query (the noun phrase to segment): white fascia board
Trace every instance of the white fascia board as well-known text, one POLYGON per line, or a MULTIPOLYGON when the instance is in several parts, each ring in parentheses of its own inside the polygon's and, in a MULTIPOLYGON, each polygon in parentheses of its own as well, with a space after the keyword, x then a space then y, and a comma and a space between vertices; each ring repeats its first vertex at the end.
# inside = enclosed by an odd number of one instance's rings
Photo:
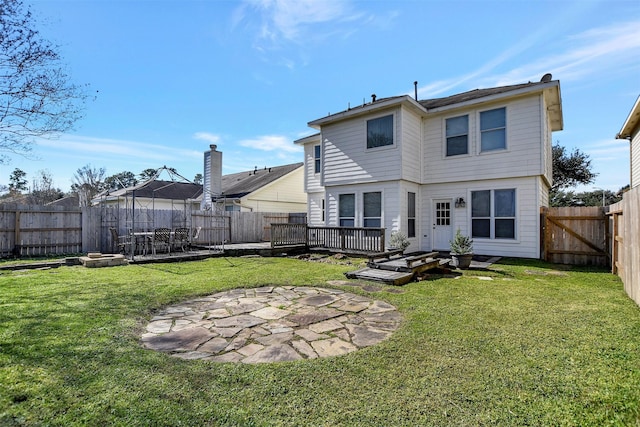
POLYGON ((634 130, 637 128, 640 123, 640 96, 638 96, 635 103, 630 112, 623 125, 621 129, 616 136, 616 139, 630 139, 634 130))
POLYGON ((348 119, 367 114, 375 111, 392 107, 403 104, 418 111, 422 115, 426 115, 426 110, 416 101, 408 95, 404 95, 384 100, 374 102, 348 110, 321 118, 308 123, 309 126, 316 129, 320 129, 322 125, 343 120, 348 119))
POLYGON ((293 140, 294 144, 303 145, 310 143, 319 143, 321 139, 321 134, 319 133, 315 133, 315 134, 304 137, 294 141, 293 140))

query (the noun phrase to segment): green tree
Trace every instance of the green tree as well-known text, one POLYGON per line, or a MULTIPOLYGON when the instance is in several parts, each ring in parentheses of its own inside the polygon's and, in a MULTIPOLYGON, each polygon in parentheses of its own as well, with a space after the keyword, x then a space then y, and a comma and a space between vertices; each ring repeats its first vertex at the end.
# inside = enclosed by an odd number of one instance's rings
POLYGON ((199 173, 194 176, 194 178, 193 183, 201 185, 203 182, 203 175, 200 173, 199 173))
POLYGON ((577 149, 570 153, 567 152, 566 148, 556 143, 552 148, 553 170, 553 181, 552 190, 562 189, 575 186, 581 184, 588 184, 593 182, 597 176, 597 173, 592 172, 592 168, 591 161, 588 155, 577 149))
MULTIPOLYGON (((9 152, 24 155, 30 151, 35 137, 54 137, 70 129, 81 116, 87 96, 83 87, 71 83, 56 47, 41 36, 35 28, 35 21, 29 8, 24 6, 22 0, 0 0, 0 152, 9 152)), ((4 153, 0 158, 0 163, 6 162, 8 158, 4 153)))
POLYGON ((26 172, 18 168, 16 168, 11 174, 9 178, 9 183, 8 187, 11 195, 15 195, 19 194, 23 191, 26 191, 28 187, 27 186, 26 172))
POLYGON ((580 184, 588 184, 593 183, 597 175, 592 170, 591 160, 588 155, 575 148, 570 154, 565 148, 557 142, 552 146, 552 157, 553 183, 550 192, 550 206, 569 206, 574 195, 568 196, 565 190, 570 187, 574 187, 580 184))
POLYGON ((118 189, 130 187, 138 184, 138 180, 132 172, 124 171, 119 173, 112 175, 104 179, 104 189, 118 189))
POLYGON ((157 169, 149 168, 148 168, 144 170, 139 174, 140 181, 145 181, 151 179, 155 177, 158 171, 157 169))

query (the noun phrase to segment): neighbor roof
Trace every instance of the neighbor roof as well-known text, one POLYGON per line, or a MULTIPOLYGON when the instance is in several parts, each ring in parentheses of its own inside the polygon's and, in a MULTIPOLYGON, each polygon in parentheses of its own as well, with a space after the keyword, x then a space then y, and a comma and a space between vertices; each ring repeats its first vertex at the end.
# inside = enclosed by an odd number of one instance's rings
POLYGON ((226 175, 222 176, 222 187, 223 197, 230 198, 239 198, 255 191, 303 166, 302 162, 292 164, 260 169, 256 168, 253 170, 226 175))
POLYGON ((132 187, 125 188, 109 192, 107 197, 111 198, 132 195, 135 190, 135 197, 141 197, 161 199, 178 200, 196 199, 201 196, 203 190, 202 185, 190 183, 182 182, 158 180, 150 180, 132 187))

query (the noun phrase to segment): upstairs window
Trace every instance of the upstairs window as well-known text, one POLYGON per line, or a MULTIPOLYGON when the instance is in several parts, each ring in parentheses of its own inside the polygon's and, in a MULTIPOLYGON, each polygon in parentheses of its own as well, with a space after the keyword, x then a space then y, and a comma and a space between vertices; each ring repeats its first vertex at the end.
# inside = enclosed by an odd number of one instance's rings
POLYGON ((320 173, 321 167, 321 149, 320 145, 315 145, 314 148, 314 173, 316 174, 320 173))
POLYGON ((379 118, 373 119, 367 121, 367 149, 391 145, 394 143, 393 134, 393 114, 379 118))
POLYGON ((339 197, 339 226, 344 227, 355 227, 355 194, 340 194, 339 197))
POLYGON ((495 150, 506 149, 506 111, 505 107, 487 111, 480 112, 481 149, 482 152, 495 150))
POLYGON ((371 192, 363 194, 364 209, 363 210, 363 223, 364 227, 381 227, 381 214, 382 210, 381 199, 381 192, 371 192))
POLYGON ((446 156, 452 156, 464 154, 468 154, 468 115, 465 115, 446 119, 446 156))

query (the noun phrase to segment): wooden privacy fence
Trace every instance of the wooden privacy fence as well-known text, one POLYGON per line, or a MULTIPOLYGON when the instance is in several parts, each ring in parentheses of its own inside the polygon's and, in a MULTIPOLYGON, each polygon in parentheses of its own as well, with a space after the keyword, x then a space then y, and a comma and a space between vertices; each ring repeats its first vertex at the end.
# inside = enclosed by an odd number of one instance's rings
POLYGON ((271 244, 273 248, 289 246, 303 245, 309 248, 318 248, 348 252, 370 253, 375 252, 385 252, 385 228, 328 227, 316 227, 303 224, 292 224, 271 224, 271 244))
POLYGON ((608 222, 603 207, 556 207, 556 208, 541 208, 542 244, 542 258, 547 261, 555 263, 583 265, 609 266, 608 235, 608 222))
POLYGON ((94 252, 111 253, 117 251, 117 244, 113 240, 110 228, 115 228, 118 235, 123 235, 136 231, 149 231, 159 227, 175 228, 188 227, 194 230, 200 228, 198 236, 194 243, 203 246, 215 246, 225 243, 240 243, 268 241, 270 237, 270 225, 272 221, 289 222, 293 220, 300 221, 305 214, 245 212, 229 212, 219 213, 195 210, 131 210, 108 207, 74 208, 7 205, 0 206, 0 257, 21 256, 45 256, 94 252))
POLYGON ((70 211, 60 207, 55 208, 40 206, 36 207, 30 206, 10 208, 0 208, 0 257, 17 256, 35 256, 47 254, 77 253, 81 251, 83 246, 82 231, 82 212, 79 208, 70 211))
POLYGON ((608 214, 611 220, 611 261, 612 273, 617 274, 623 282, 625 291, 640 306, 640 187, 636 187, 624 194, 622 201, 610 206, 608 214))

